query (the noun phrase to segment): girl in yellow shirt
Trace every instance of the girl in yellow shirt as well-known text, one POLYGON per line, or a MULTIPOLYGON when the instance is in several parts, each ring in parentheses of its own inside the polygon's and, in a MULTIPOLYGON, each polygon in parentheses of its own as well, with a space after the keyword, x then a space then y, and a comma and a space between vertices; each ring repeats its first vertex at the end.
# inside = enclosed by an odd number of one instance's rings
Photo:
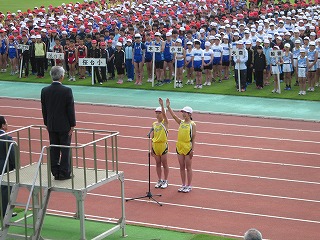
POLYGON ((178 139, 176 145, 176 150, 178 158, 180 169, 180 173, 182 182, 182 186, 177 191, 187 193, 192 190, 191 181, 192 183, 192 162, 193 154, 195 146, 196 128, 196 124, 192 120, 192 113, 193 111, 191 107, 186 106, 181 110, 183 119, 178 118, 171 109, 170 105, 170 101, 168 98, 166 101, 166 105, 171 115, 174 119, 179 125, 178 134, 178 139), (187 179, 187 185, 185 184, 187 179))
POLYGON ((158 181, 155 186, 157 188, 161 188, 163 189, 168 187, 168 179, 169 169, 167 161, 168 143, 167 137, 168 131, 168 121, 164 107, 163 101, 160 97, 159 100, 160 107, 155 109, 157 121, 152 124, 152 130, 153 128, 152 137, 152 155, 156 161, 156 170, 158 177, 158 181), (163 166, 164 172, 164 177, 162 180, 162 172, 161 165, 163 166))

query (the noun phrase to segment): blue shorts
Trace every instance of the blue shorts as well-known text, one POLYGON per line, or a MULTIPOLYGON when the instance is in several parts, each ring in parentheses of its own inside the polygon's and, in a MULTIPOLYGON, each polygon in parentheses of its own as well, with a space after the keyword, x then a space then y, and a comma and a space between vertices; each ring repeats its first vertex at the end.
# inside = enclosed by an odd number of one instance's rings
POLYGON ((142 56, 134 56, 134 62, 138 63, 142 62, 142 56))
POLYGON ((227 55, 223 55, 222 58, 222 62, 229 62, 229 57, 231 56, 227 55))
POLYGON ((213 65, 220 65, 221 57, 214 57, 213 61, 213 65))
POLYGON ((177 60, 177 68, 182 68, 184 65, 184 60, 177 60))
POLYGON ((194 61, 193 65, 195 69, 197 69, 201 68, 202 64, 202 61, 194 61))

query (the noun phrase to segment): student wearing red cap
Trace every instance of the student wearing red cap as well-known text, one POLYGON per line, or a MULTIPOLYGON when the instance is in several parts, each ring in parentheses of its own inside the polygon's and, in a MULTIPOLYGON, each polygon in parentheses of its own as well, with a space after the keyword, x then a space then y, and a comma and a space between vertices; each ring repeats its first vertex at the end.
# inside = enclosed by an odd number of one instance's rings
POLYGON ((10 75, 13 75, 18 73, 18 61, 17 56, 18 58, 18 53, 17 44, 15 42, 14 36, 10 35, 12 36, 9 36, 8 51, 8 57, 10 61, 11 67, 11 71, 10 75))

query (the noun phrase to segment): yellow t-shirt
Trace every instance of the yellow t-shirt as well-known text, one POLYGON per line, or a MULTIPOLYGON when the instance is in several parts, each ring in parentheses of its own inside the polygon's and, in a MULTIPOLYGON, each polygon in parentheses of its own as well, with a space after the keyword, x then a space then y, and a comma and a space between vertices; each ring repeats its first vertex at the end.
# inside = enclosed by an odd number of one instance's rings
POLYGON ((182 120, 179 127, 178 132, 178 139, 176 145, 177 150, 176 148, 178 154, 183 155, 188 155, 190 152, 192 148, 192 127, 195 123, 192 121, 186 124, 184 120, 182 120))
POLYGON ((165 143, 167 142, 167 138, 168 132, 164 124, 164 119, 161 123, 157 122, 154 122, 152 126, 154 130, 153 135, 152 142, 155 143, 165 143))
POLYGON ((45 55, 45 45, 42 41, 41 43, 35 43, 35 57, 44 57, 45 55))

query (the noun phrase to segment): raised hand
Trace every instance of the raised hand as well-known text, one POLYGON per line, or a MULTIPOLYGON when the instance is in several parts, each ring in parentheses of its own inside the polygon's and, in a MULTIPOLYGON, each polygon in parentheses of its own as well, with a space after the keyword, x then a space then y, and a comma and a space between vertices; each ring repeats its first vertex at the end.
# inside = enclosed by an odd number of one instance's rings
POLYGON ((169 108, 170 106, 170 101, 167 97, 166 102, 166 107, 169 108))
POLYGON ((160 106, 163 106, 163 102, 162 98, 159 98, 159 102, 160 106))

